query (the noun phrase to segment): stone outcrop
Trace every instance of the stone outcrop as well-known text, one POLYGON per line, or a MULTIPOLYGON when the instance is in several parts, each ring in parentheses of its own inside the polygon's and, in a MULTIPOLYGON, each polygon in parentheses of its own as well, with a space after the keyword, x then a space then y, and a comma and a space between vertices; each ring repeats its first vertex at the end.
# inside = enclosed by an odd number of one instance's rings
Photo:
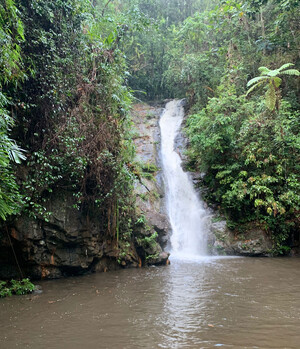
POLYGON ((215 255, 227 255, 250 256, 270 256, 273 244, 269 236, 267 236, 263 229, 257 225, 254 224, 246 226, 243 233, 232 232, 227 226, 225 220, 220 220, 214 221, 213 217, 211 225, 210 234, 208 240, 208 246, 211 253, 215 255))
POLYGON ((114 270, 123 267, 137 267, 146 264, 168 264, 169 253, 162 251, 167 244, 170 228, 168 219, 163 213, 162 198, 164 194, 162 188, 162 179, 158 155, 160 139, 158 122, 162 107, 151 107, 145 104, 135 105, 133 112, 135 126, 135 142, 137 150, 137 161, 144 169, 137 177, 135 188, 137 199, 137 217, 140 217, 141 224, 136 224, 131 239, 124 241, 118 240, 116 236, 109 235, 105 226, 106 219, 99 209, 89 209, 88 213, 76 208, 76 199, 71 191, 54 192, 46 205, 47 211, 52 213, 48 219, 38 218, 34 219, 24 216, 19 217, 5 228, 0 229, 0 278, 15 278, 20 277, 21 273, 34 279, 47 278, 56 278, 89 272, 114 270))
POLYGON ((136 104, 133 113, 133 119, 136 129, 135 143, 137 155, 136 160, 142 170, 139 175, 140 179, 136 181, 135 191, 137 196, 137 216, 145 216, 144 242, 147 255, 147 264, 166 264, 168 259, 169 253, 162 251, 166 246, 169 239, 170 230, 170 226, 168 218, 164 211, 164 202, 162 199, 164 195, 161 166, 159 158, 160 138, 159 119, 162 109, 158 106, 152 107, 146 104, 136 104))
MULTIPOLYGON (((74 208, 75 199, 72 193, 66 191, 52 197, 48 204, 48 210, 52 213, 47 221, 40 219, 34 219, 24 216, 18 218, 10 228, 10 241, 5 234, 1 240, 0 252, 0 271, 1 277, 19 277, 15 259, 12 255, 11 241, 15 249, 18 261, 24 274, 36 279, 43 278, 57 278, 66 275, 78 274, 90 271, 105 271, 121 267, 117 261, 119 251, 114 240, 105 235, 101 218, 97 213, 88 215, 74 208)), ((138 266, 140 260, 133 243, 128 249, 128 253, 125 259, 127 265, 138 266)))

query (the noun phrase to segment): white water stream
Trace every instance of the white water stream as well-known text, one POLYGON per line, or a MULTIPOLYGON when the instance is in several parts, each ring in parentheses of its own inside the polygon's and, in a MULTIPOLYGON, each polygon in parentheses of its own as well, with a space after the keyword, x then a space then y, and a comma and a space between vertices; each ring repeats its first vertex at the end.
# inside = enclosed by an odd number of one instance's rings
POLYGON ((171 243, 171 247, 172 257, 181 258, 193 258, 207 255, 206 254, 207 228, 206 219, 208 215, 193 186, 193 184, 187 173, 183 171, 181 163, 182 163, 180 156, 174 148, 175 139, 180 129, 184 115, 184 111, 181 101, 175 100, 168 103, 160 119, 161 139, 161 149, 163 169, 166 191, 166 206, 172 228, 171 243))

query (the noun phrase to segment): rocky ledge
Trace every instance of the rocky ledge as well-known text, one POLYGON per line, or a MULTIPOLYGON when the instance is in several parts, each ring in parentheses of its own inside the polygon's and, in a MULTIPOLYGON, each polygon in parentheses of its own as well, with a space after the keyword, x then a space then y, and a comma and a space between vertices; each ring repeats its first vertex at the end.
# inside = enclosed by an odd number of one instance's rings
POLYGON ((220 217, 216 222, 214 217, 212 220, 210 232, 208 239, 208 248, 213 255, 227 255, 250 256, 270 256, 273 244, 271 239, 259 225, 253 224, 248 224, 243 233, 238 233, 230 230, 227 226, 225 220, 220 220, 220 217))
MULTIPOLYGON (((47 278, 57 278, 69 275, 81 274, 90 271, 104 271, 121 268, 122 264, 118 262, 120 250, 115 238, 107 236, 101 216, 98 211, 86 213, 73 208, 76 202, 72 192, 65 191, 52 196, 47 205, 48 211, 52 213, 47 220, 30 218, 25 216, 18 218, 8 229, 9 234, 2 234, 0 249, 0 278, 14 278, 20 276, 15 257, 12 251, 12 244, 22 273, 34 279, 47 278)), ((124 259, 126 265, 135 267, 142 263, 133 241, 127 248, 127 253, 124 259)))

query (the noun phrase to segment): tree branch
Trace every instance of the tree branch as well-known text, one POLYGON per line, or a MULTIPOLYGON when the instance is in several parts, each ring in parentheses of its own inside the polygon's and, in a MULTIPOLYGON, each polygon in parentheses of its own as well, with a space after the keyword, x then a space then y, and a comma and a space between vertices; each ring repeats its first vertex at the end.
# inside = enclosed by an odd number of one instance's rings
POLYGON ((102 11, 102 16, 103 18, 106 9, 109 4, 112 0, 108 0, 104 7, 102 11))

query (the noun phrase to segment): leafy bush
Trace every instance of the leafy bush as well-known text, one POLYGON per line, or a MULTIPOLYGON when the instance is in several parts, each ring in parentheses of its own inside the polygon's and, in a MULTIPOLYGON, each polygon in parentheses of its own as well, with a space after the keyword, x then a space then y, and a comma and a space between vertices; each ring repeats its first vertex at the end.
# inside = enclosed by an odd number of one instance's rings
POLYGON ((15 5, 14 1, 4 1, 0 6, 0 165, 1 169, 0 174, 0 219, 6 220, 7 216, 19 212, 22 200, 12 169, 12 163, 20 163, 25 157, 21 150, 17 145, 15 141, 10 138, 9 133, 14 125, 14 120, 8 110, 12 103, 5 93, 5 88, 10 84, 15 87, 26 75, 22 69, 22 61, 20 44, 24 41, 24 28, 19 16, 19 12, 15 5))
POLYGON ((9 282, 4 281, 0 281, 0 297, 4 297, 13 295, 14 294, 18 295, 22 295, 30 293, 34 291, 35 287, 30 281, 28 278, 25 278, 20 281, 16 280, 12 280, 9 282))
POLYGON ((206 107, 196 114, 190 116, 187 123, 187 133, 191 142, 190 157, 197 168, 205 172, 204 183, 209 189, 207 198, 218 203, 230 219, 234 222, 243 222, 255 220, 265 223, 265 229, 272 231, 276 247, 282 250, 282 243, 287 239, 297 220, 300 204, 300 163, 299 133, 300 125, 299 113, 293 110, 288 102, 282 100, 281 109, 275 113, 264 109, 263 99, 250 102, 243 96, 222 93, 219 98, 211 98, 206 107))

